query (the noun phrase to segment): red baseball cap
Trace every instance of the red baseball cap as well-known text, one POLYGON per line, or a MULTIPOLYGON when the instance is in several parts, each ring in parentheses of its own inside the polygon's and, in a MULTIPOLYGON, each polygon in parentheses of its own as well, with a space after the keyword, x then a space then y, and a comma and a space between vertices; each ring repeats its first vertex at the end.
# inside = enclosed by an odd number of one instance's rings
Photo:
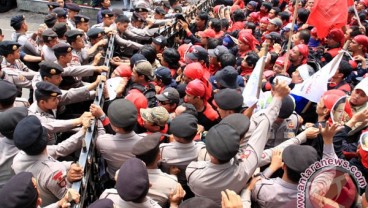
POLYGON ((115 70, 119 75, 121 77, 125 77, 130 78, 132 73, 131 67, 128 65, 124 64, 120 64, 115 70))
POLYGON ((206 30, 198 32, 198 35, 203 38, 215 38, 216 34, 216 32, 212 29, 206 29, 206 30))
POLYGON ((185 76, 192 79, 199 79, 203 76, 204 72, 203 66, 198 62, 193 62, 195 63, 191 63, 186 66, 183 73, 184 73, 185 76))
POLYGON ((365 47, 367 47, 368 45, 368 37, 364 35, 358 35, 353 38, 353 39, 357 44, 362 45, 365 47))
POLYGON ((341 47, 344 43, 345 39, 344 32, 340 29, 332 29, 329 33, 327 37, 332 39, 337 42, 341 44, 340 45, 341 47))
POLYGON ((186 94, 192 95, 194 96, 205 97, 206 92, 206 88, 204 83, 198 79, 196 79, 188 83, 187 87, 186 85, 186 91, 185 89, 186 94))

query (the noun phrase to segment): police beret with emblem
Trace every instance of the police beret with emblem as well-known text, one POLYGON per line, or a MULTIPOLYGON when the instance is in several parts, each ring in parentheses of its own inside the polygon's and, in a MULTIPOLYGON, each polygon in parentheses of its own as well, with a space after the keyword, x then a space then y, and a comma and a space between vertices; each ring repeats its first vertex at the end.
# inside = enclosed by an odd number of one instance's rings
POLYGON ((10 26, 15 27, 20 26, 23 21, 25 20, 25 16, 23 15, 17 15, 12 17, 10 22, 10 26))
POLYGON ((16 86, 12 83, 9 82, 5 80, 0 79, 0 102, 5 101, 9 100, 7 99, 15 98, 18 92, 16 86))
MULTIPOLYGON (((39 93, 45 96, 57 97, 57 96, 62 94, 61 90, 55 85, 49 82, 43 81, 36 83, 36 93, 39 93)), ((55 68, 54 70, 53 68, 48 71, 55 72, 55 73, 57 72, 55 68)))
POLYGON ((75 23, 77 24, 81 22, 89 22, 90 18, 84 15, 77 14, 79 15, 74 16, 75 23))
POLYGON ((114 15, 114 13, 110 10, 106 9, 102 11, 101 14, 103 18, 113 17, 114 15))
POLYGON ((316 150, 316 149, 308 145, 290 145, 283 150, 282 155, 282 159, 285 165, 292 170, 298 173, 301 173, 305 171, 308 167, 320 159, 316 150))
POLYGON ((80 10, 80 8, 78 4, 72 3, 67 3, 66 5, 66 9, 67 8, 72 11, 79 12, 80 10))
POLYGON ((162 134, 158 132, 156 133, 150 134, 144 137, 136 143, 135 144, 132 150, 132 154, 133 154, 138 158, 146 162, 146 159, 155 158, 155 157, 159 151, 160 137, 161 139, 162 134))
POLYGON ((118 127, 122 128, 130 126, 136 124, 137 120, 137 110, 134 104, 128 100, 124 99, 118 99, 116 100, 115 100, 110 104, 108 109, 108 113, 107 113, 111 123, 115 126, 118 127))
POLYGON ((7 55, 12 53, 22 46, 18 43, 14 41, 2 41, 4 42, 0 42, 0 55, 2 55, 7 56, 7 55))
MULTIPOLYGON (((64 70, 63 69, 60 65, 50 61, 44 61, 39 64, 40 68, 40 71, 39 71, 42 78, 47 77, 51 77, 49 76, 61 74, 64 70)), ((60 43, 56 45, 56 46, 60 47, 56 50, 69 50, 64 48, 70 47, 70 45, 65 43, 62 44, 65 46, 59 45, 61 46, 57 46, 62 43, 60 43)))
POLYGON ((52 13, 54 13, 58 16, 56 17, 66 17, 67 15, 67 11, 64 9, 59 7, 54 9, 53 8, 52 13))
POLYGON ((136 21, 145 22, 146 20, 142 15, 137 12, 133 12, 132 17, 132 21, 136 21))
POLYGON ((67 29, 67 24, 65 22, 61 22, 56 24, 55 24, 52 29, 58 36, 59 37, 65 36, 64 35, 67 31, 68 27, 67 29))
POLYGON ((0 133, 9 139, 13 139, 13 135, 15 128, 20 121, 28 115, 28 109, 25 107, 13 107, 15 108, 11 108, 1 113, 0 114, 0 133))
POLYGON ((55 55, 58 54, 64 54, 68 53, 72 51, 72 46, 71 48, 70 44, 66 43, 59 42, 61 43, 59 43, 52 47, 52 48, 54 51, 55 55))
POLYGON ((40 121, 36 116, 32 115, 30 115, 20 121, 17 125, 14 131, 13 138, 15 146, 19 149, 22 150, 29 155, 37 155, 42 153, 46 147, 47 145, 47 130, 43 128, 40 121))
POLYGON ((34 176, 29 172, 20 172, 8 180, 7 182, 0 191, 0 193, 3 197, 0 201, 0 207, 4 208, 27 207, 37 207, 38 193, 37 189, 36 189, 32 179, 34 176))
POLYGON ((66 32, 65 35, 67 38, 67 42, 69 42, 70 43, 75 41, 76 39, 81 38, 83 38, 81 37, 85 34, 82 31, 78 30, 70 30, 66 32))
POLYGON ((88 208, 114 208, 115 206, 114 207, 114 203, 111 199, 105 198, 103 199, 101 199, 97 200, 93 203, 88 206, 88 208))
POLYGON ((44 23, 50 28, 53 27, 57 20, 56 15, 57 14, 52 14, 54 13, 46 15, 44 19, 44 23))
POLYGON ((43 40, 46 42, 48 42, 52 40, 57 37, 57 34, 51 29, 46 29, 42 34, 43 40))
POLYGON ((197 132, 197 125, 198 123, 197 118, 190 114, 184 113, 183 113, 173 119, 170 124, 170 132, 175 136, 179 138, 185 138, 193 136, 194 137, 197 132))
POLYGON ((136 4, 135 2, 134 11, 139 12, 147 12, 150 10, 148 9, 150 5, 146 2, 144 1, 138 1, 136 4))
POLYGON ((93 28, 88 31, 87 34, 88 37, 93 39, 101 37, 105 32, 104 33, 104 29, 96 27, 97 28, 93 28))
POLYGON ((53 9, 60 7, 60 5, 56 2, 48 2, 47 4, 48 8, 52 10, 53 9))

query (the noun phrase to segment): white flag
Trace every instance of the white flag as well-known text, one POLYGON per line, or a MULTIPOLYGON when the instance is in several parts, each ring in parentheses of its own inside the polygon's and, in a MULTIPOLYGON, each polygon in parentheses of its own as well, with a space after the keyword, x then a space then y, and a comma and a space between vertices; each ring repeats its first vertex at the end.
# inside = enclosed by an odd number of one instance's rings
POLYGON ((320 99, 322 97, 323 93, 327 91, 327 87, 329 79, 335 74, 339 66, 343 56, 344 52, 340 52, 337 56, 322 68, 302 83, 298 84, 297 83, 291 92, 291 94, 292 94, 303 97, 309 100, 309 101, 317 103, 320 99))
MULTIPOLYGON (((260 73, 262 70, 262 63, 266 57, 267 56, 262 56, 258 61, 250 76, 244 89, 242 94, 243 98, 243 104, 246 106, 250 107, 256 103, 258 101, 257 96, 258 84, 260 79, 262 79, 262 75, 260 75, 260 73)), ((260 97, 262 92, 262 91, 260 88, 260 97)))

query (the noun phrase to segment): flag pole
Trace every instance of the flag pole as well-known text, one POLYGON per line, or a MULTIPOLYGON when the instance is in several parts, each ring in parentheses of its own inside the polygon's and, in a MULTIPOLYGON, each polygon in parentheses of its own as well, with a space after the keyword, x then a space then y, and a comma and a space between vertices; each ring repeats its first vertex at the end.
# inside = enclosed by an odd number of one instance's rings
POLYGON ((261 68, 259 76, 257 92, 256 97, 257 95, 257 99, 259 99, 261 88, 262 90, 262 79, 265 66, 265 64, 267 57, 268 52, 269 44, 264 44, 263 49, 262 47, 262 52, 264 53, 262 57, 265 56, 265 57, 262 62, 261 68))
POLYGON ((287 70, 287 66, 289 62, 290 49, 291 45, 291 40, 294 33, 294 27, 297 15, 297 8, 299 1, 300 0, 296 0, 294 7, 294 12, 293 14, 292 23, 289 36, 288 42, 286 50, 286 54, 284 67, 283 71, 286 72, 287 70))
POLYGON ((359 26, 359 27, 363 27, 362 23, 361 23, 356 7, 354 3, 353 6, 354 12, 358 22, 359 26))

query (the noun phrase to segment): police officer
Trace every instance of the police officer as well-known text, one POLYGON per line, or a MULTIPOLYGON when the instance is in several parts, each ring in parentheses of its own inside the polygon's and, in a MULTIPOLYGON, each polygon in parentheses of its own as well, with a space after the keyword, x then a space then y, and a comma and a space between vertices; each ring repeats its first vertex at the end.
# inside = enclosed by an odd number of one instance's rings
POLYGON ((116 27, 114 20, 115 22, 115 17, 114 13, 110 10, 104 10, 101 12, 102 16, 102 22, 94 25, 90 28, 97 28, 95 27, 106 29, 104 30, 109 30, 117 28, 116 27))
POLYGON ((83 31, 85 34, 89 29, 89 22, 90 18, 86 16, 78 14, 74 17, 75 25, 75 29, 79 29, 83 31))
POLYGON ((53 9, 52 12, 53 13, 55 13, 57 18, 57 22, 62 23, 60 22, 65 22, 66 24, 67 20, 67 16, 68 12, 63 8, 58 7, 58 8, 53 9))
POLYGON ((68 28, 66 23, 62 22, 63 23, 58 23, 53 26, 52 30, 57 34, 58 38, 58 42, 62 42, 65 43, 66 41, 65 33, 67 32, 68 28))
POLYGON ((80 9, 79 5, 78 5, 74 3, 69 3, 65 5, 68 10, 68 14, 67 23, 71 30, 76 29, 75 16, 79 14, 80 9))
POLYGON ((64 34, 67 38, 67 41, 71 46, 73 48, 72 53, 72 59, 71 64, 74 65, 78 66, 83 65, 86 63, 88 56, 88 54, 84 44, 83 35, 84 35, 83 32, 82 32, 78 30, 71 30, 64 34))
POLYGON ((144 137, 133 146, 132 152, 137 158, 142 160, 146 165, 148 173, 149 180, 151 184, 151 186, 148 192, 148 196, 159 203, 159 206, 166 207, 169 201, 169 197, 172 191, 179 185, 175 176, 167 174, 161 171, 158 167, 158 162, 160 159, 159 151, 159 147, 161 135, 160 133, 154 133, 148 135, 144 137))
POLYGON ((57 36, 57 34, 51 29, 46 29, 42 34, 42 36, 44 44, 42 48, 42 55, 44 60, 53 62, 56 61, 56 58, 52 49, 52 47, 58 43, 57 36))

